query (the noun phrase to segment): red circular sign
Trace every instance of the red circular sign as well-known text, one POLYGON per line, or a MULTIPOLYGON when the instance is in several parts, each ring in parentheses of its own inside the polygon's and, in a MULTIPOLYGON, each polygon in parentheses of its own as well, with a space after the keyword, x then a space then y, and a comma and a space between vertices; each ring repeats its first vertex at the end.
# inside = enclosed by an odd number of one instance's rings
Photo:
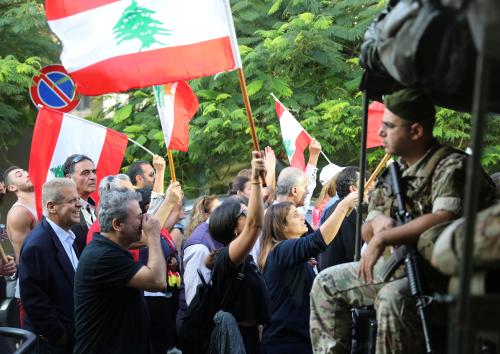
POLYGON ((80 101, 76 94, 75 84, 62 65, 50 65, 45 67, 40 70, 40 75, 33 77, 30 92, 30 97, 37 108, 40 105, 63 112, 69 112, 76 108, 80 101))

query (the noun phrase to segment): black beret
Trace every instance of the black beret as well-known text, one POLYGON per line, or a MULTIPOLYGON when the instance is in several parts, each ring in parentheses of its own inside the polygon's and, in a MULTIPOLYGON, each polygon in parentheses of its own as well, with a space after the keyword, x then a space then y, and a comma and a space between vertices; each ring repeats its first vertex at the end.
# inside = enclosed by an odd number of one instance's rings
POLYGON ((431 99, 428 95, 417 89, 402 89, 384 97, 384 103, 387 109, 396 115, 405 120, 412 122, 434 122, 436 113, 434 105, 431 99))

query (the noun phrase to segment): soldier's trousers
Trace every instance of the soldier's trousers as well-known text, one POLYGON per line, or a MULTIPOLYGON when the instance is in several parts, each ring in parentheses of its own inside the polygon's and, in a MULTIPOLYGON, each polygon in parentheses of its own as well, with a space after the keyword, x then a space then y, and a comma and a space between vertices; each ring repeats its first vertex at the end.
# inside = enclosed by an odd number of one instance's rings
POLYGON ((371 305, 375 305, 378 324, 376 350, 376 354, 422 353, 424 348, 421 325, 416 312, 415 301, 411 297, 406 277, 386 282, 381 281, 380 272, 384 262, 382 257, 375 266, 373 283, 367 284, 357 276, 359 262, 343 264, 325 269, 316 277, 311 292, 311 310, 310 327, 311 339, 314 353, 328 354, 349 353, 351 326, 351 308, 371 305))

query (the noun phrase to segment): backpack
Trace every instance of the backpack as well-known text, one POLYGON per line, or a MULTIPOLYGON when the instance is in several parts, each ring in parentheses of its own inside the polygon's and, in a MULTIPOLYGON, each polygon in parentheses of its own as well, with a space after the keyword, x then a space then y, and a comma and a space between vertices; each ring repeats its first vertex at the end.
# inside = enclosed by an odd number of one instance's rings
MULTIPOLYGON (((428 92, 433 98, 435 104, 460 111, 471 111, 477 52, 471 33, 470 22, 464 9, 445 5, 456 0, 391 0, 387 9, 379 15, 366 31, 361 49, 360 63, 366 69, 361 87, 362 91, 367 91, 370 97, 379 100, 381 96, 405 87, 418 87, 428 92)), ((495 111, 500 111, 500 95, 498 90, 490 90, 489 109, 495 111)), ((492 65, 492 86, 500 85, 496 65, 492 65)), ((463 6, 472 1, 463 1, 463 6)))
POLYGON ((179 340, 180 348, 184 354, 199 354, 207 352, 210 344, 211 335, 215 327, 214 316, 220 310, 228 303, 232 295, 239 284, 238 283, 244 279, 244 275, 245 261, 241 270, 233 281, 227 286, 224 294, 218 294, 212 284, 213 273, 217 270, 214 268, 210 281, 206 282, 199 268, 197 271, 202 283, 197 286, 196 293, 189 305, 186 311, 180 320, 179 331, 179 340))

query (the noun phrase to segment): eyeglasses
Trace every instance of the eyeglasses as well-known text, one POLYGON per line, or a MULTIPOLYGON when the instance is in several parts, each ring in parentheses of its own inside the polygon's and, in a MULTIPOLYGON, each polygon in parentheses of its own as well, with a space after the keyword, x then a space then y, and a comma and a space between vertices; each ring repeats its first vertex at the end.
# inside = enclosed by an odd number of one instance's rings
POLYGON ((400 124, 398 125, 390 122, 382 121, 381 125, 381 129, 384 130, 389 130, 393 129, 397 127, 407 126, 413 124, 411 123, 406 123, 400 124))

